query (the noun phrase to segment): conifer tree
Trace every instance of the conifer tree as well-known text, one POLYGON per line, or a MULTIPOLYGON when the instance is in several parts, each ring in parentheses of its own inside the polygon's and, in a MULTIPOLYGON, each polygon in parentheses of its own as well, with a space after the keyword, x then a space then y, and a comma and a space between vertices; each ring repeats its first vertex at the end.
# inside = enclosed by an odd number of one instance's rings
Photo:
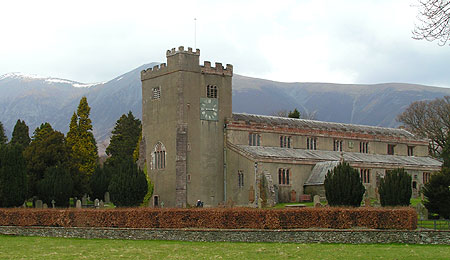
POLYGON ((60 132, 54 130, 49 123, 44 123, 34 131, 30 145, 22 152, 25 158, 28 173, 29 189, 29 193, 30 197, 38 194, 37 184, 44 176, 45 171, 49 168, 58 165, 63 165, 68 168, 69 158, 69 150, 65 142, 64 135, 60 132))
POLYGON ((22 153, 22 147, 18 145, 9 144, 7 145, 0 145, 0 207, 16 207, 22 205, 27 197, 27 188, 26 165, 22 153))
POLYGON ((330 206, 351 206, 356 207, 360 206, 363 196, 365 192, 365 188, 361 181, 360 176, 358 171, 350 166, 347 162, 343 161, 332 170, 327 173, 324 184, 327 201, 330 206))
POLYGON ((441 168, 443 169, 439 172, 432 174, 429 182, 424 185, 423 192, 425 199, 424 205, 430 213, 434 213, 439 214, 442 218, 450 219, 450 168, 441 168))
POLYGON ((390 171, 387 171, 385 177, 381 180, 379 188, 380 202, 382 206, 409 206, 412 193, 412 189, 411 185, 412 179, 410 175, 402 168, 401 168, 390 171))
POLYGON ((295 118, 299 119, 300 117, 300 113, 297 109, 296 107, 294 110, 295 111, 290 111, 288 115, 289 118, 295 118))
POLYGON ((8 140, 7 139, 6 134, 5 136, 5 131, 2 123, 0 121, 0 145, 6 144, 8 140))
POLYGON ((11 143, 20 145, 24 149, 30 144, 31 140, 29 136, 29 129, 25 122, 18 119, 14 128, 12 135, 11 143))
POLYGON ((51 205, 53 199, 55 202, 56 206, 60 206, 67 207, 69 204, 69 200, 72 194, 73 185, 73 181, 71 176, 70 171, 66 166, 62 165, 56 165, 46 169, 43 179, 38 182, 38 194, 39 198, 49 205, 51 205))
POLYGON ((148 191, 148 185, 146 177, 143 171, 139 169, 135 163, 130 159, 126 160, 120 161, 118 166, 114 167, 114 172, 112 175, 111 181, 108 189, 111 195, 111 199, 113 203, 117 206, 121 207, 126 206, 137 206, 141 204, 144 198, 148 191))
POLYGON ((106 154, 110 156, 107 161, 107 164, 113 164, 120 160, 127 160, 133 158, 133 153, 138 143, 141 132, 141 121, 137 118, 135 118, 131 111, 127 115, 123 114, 117 121, 115 126, 112 132, 112 135, 110 143, 106 150, 106 154))
POLYGON ((97 168, 98 156, 96 142, 92 132, 92 123, 89 117, 90 113, 90 109, 86 97, 82 97, 81 99, 76 113, 74 113, 71 119, 69 132, 67 134, 67 143, 71 151, 71 163, 74 182, 74 196, 81 196, 85 193, 89 193, 89 178, 94 173, 96 166, 97 168))

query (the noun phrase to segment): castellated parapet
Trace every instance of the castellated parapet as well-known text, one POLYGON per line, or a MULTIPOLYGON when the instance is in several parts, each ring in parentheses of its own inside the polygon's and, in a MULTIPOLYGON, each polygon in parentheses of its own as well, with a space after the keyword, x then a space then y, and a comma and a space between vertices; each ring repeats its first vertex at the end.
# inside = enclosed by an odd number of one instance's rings
POLYGON ((141 80, 144 80, 157 77, 171 73, 177 71, 187 71, 200 73, 205 74, 210 74, 226 76, 233 76, 233 67, 231 64, 227 64, 225 68, 223 67, 221 63, 216 62, 214 67, 211 66, 211 62, 205 61, 203 66, 199 65, 200 50, 198 48, 194 51, 190 47, 186 50, 182 45, 178 49, 174 48, 166 51, 167 64, 165 63, 160 64, 148 69, 141 71, 141 80))

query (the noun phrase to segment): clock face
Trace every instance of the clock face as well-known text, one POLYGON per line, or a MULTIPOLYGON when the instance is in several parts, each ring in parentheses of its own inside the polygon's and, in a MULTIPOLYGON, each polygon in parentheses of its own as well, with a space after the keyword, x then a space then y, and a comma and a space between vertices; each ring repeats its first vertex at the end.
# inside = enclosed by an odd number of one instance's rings
POLYGON ((201 98, 200 101, 200 119, 203 120, 214 121, 218 121, 218 100, 214 98, 201 98))

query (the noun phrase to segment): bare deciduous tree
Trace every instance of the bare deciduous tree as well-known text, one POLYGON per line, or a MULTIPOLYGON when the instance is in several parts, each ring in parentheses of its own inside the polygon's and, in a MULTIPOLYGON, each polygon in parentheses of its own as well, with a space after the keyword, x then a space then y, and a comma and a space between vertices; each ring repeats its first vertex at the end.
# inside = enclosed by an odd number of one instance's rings
POLYGON ((429 139, 430 141, 429 149, 432 156, 438 157, 443 147, 445 146, 446 142, 447 133, 450 128, 450 96, 446 96, 443 98, 439 98, 429 101, 418 101, 411 103, 409 107, 401 114, 396 119, 403 124, 406 128, 408 130, 420 137, 429 139))
POLYGON ((417 18, 419 20, 419 24, 416 24, 413 33, 413 38, 421 40, 424 39, 430 41, 439 40, 439 45, 444 46, 450 38, 450 1, 446 0, 418 0, 418 4, 419 12, 417 18))

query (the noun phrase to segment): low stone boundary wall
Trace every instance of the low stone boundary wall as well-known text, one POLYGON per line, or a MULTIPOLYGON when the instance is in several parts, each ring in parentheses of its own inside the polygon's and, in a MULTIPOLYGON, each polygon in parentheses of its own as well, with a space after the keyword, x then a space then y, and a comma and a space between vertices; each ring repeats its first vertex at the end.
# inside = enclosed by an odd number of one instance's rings
POLYGON ((307 229, 283 230, 264 230, 242 229, 237 230, 207 229, 156 229, 134 228, 93 228, 71 227, 38 227, 0 226, 0 234, 5 235, 30 236, 53 237, 80 238, 93 239, 91 238, 114 239, 149 240, 205 241, 212 242, 278 242, 301 243, 346 243, 350 244, 381 243, 431 244, 439 244, 450 245, 450 231, 429 231, 381 230, 324 230, 320 229, 314 230, 307 229))

